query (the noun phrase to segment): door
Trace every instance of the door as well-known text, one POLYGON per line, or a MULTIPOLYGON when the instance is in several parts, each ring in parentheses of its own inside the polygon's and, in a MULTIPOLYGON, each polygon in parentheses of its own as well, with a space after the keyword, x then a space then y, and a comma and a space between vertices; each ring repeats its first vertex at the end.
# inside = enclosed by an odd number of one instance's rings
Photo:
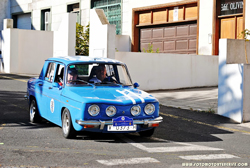
POLYGON ((220 37, 221 39, 225 38, 230 39, 236 39, 243 38, 240 36, 242 31, 243 31, 243 18, 242 16, 240 17, 224 18, 220 20, 220 26, 221 24, 220 31, 220 37))
POLYGON ((243 17, 237 17, 237 39, 243 39, 243 35, 242 37, 241 33, 244 29, 243 22, 243 17))
POLYGON ((221 24, 220 37, 221 39, 225 38, 230 39, 235 39, 236 29, 235 25, 236 23, 235 18, 227 18, 225 19, 221 19, 221 24))
POLYGON ((172 26, 161 27, 151 28, 145 28, 140 30, 140 49, 141 51, 146 50, 150 47, 152 47, 154 52, 158 48, 160 53, 170 53, 191 54, 195 54, 196 52, 196 47, 197 29, 197 25, 198 24, 194 23, 192 24, 188 24, 172 26))
POLYGON ((62 91, 64 87, 64 72, 65 66, 62 64, 58 63, 56 64, 55 73, 55 77, 52 83, 50 84, 49 89, 48 96, 49 100, 48 101, 50 109, 48 113, 48 117, 49 116, 51 121, 56 124, 59 125, 61 125, 61 112, 62 106, 61 97, 62 91))
POLYGON ((31 30, 31 14, 29 13, 27 14, 25 14, 17 15, 17 28, 20 29, 27 29, 31 30))
POLYGON ((61 94, 63 87, 63 82, 64 65, 59 63, 51 62, 49 65, 49 67, 46 74, 46 79, 43 89, 44 87, 45 100, 46 98, 45 103, 47 110, 47 115, 46 119, 47 119, 52 122, 59 125, 61 124, 61 102, 60 100, 61 94))

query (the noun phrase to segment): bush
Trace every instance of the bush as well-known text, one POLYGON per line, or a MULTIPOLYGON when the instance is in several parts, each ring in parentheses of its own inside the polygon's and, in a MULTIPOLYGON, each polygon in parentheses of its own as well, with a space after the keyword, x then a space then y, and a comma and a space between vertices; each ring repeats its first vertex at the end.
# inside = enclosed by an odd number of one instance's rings
POLYGON ((84 26, 80 25, 82 24, 76 23, 76 45, 75 47, 76 51, 76 55, 83 55, 88 56, 89 54, 89 23, 85 28, 85 32, 84 30, 84 26))
POLYGON ((150 53, 159 53, 159 49, 158 47, 156 51, 153 51, 153 43, 152 46, 149 42, 148 46, 148 50, 145 50, 145 48, 143 48, 143 52, 144 52, 147 53, 145 52, 150 53))

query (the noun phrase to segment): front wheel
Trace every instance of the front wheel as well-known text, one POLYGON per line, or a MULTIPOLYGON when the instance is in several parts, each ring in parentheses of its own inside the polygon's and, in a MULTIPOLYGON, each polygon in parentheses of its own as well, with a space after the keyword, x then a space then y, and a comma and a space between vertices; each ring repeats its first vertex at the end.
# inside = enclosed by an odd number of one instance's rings
POLYGON ((145 137, 151 137, 154 133, 155 128, 148 130, 139 132, 140 136, 145 137))
POLYGON ((64 109, 63 111, 62 118, 62 126, 63 136, 67 139, 71 139, 76 137, 76 132, 72 124, 72 122, 69 110, 68 109, 64 109))
POLYGON ((30 121, 33 123, 37 123, 41 122, 41 118, 42 119, 39 113, 37 106, 36 100, 34 99, 33 99, 30 104, 29 110, 30 112, 30 121))

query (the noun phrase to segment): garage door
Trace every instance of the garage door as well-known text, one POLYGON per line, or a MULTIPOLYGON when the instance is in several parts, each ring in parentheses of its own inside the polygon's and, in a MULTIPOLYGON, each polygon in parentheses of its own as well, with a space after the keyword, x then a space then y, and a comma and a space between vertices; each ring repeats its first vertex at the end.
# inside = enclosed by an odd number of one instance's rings
POLYGON ((169 53, 190 54, 196 54, 196 47, 197 29, 197 25, 196 23, 194 24, 189 24, 173 26, 150 28, 144 28, 140 29, 140 50, 143 51, 143 48, 148 49, 149 44, 153 44, 153 49, 155 52, 158 47, 161 53, 169 53))
POLYGON ((27 14, 25 14, 17 15, 17 28, 22 29, 29 29, 30 31, 31 27, 31 14, 29 13, 27 14))

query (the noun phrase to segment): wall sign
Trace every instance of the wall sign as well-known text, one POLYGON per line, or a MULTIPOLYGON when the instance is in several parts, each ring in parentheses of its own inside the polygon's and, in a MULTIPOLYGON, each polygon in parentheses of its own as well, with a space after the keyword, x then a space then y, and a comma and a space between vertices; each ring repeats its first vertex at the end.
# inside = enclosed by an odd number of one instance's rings
POLYGON ((243 0, 221 0, 221 4, 220 9, 221 7, 220 11, 220 15, 229 15, 243 13, 243 9, 244 3, 243 5, 243 0))
POLYGON ((178 21, 178 7, 174 7, 173 21, 178 21))

